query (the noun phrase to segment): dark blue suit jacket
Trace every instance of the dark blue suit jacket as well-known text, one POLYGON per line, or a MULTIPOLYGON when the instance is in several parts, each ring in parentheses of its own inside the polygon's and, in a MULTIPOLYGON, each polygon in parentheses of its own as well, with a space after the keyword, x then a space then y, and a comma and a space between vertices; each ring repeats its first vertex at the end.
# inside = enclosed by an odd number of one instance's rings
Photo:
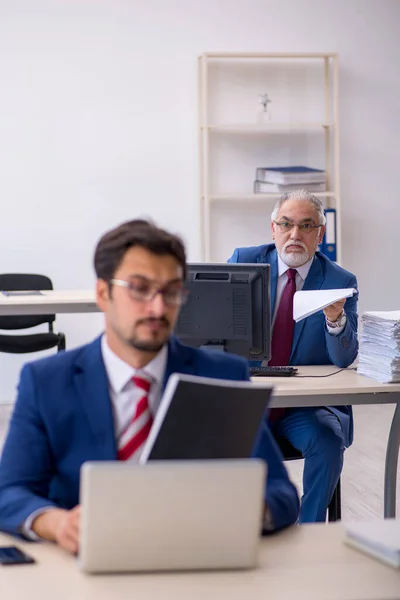
MULTIPOLYGON (((337 337, 328 333, 323 312, 321 311, 295 324, 290 363, 292 365, 315 365, 334 364, 340 367, 347 367, 356 359, 358 350, 357 327, 358 322, 357 309, 358 293, 346 300, 345 309, 347 321, 344 329, 337 337)), ((327 258, 324 254, 317 251, 302 290, 308 290, 346 288, 357 288, 357 281, 355 276, 327 258)), ((269 263, 271 270, 271 313, 274 314, 278 274, 278 264, 275 244, 268 244, 255 247, 237 248, 228 262, 237 263, 269 263)), ((352 410, 350 406, 329 407, 340 419, 346 438, 347 445, 351 445, 353 438, 353 429, 352 410)))
MULTIPOLYGON (((108 390, 108 382, 101 352, 100 338, 85 346, 28 364, 22 370, 17 399, 0 463, 0 530, 19 534, 21 526, 30 514, 43 507, 54 506, 70 509, 79 503, 79 477, 81 465, 86 461, 117 459, 117 452, 111 402, 108 390)), ((253 454, 268 462, 266 500, 272 513, 276 530, 296 521, 299 507, 297 492, 290 482, 279 451, 267 426, 262 423, 253 454)), ((174 336, 169 343, 167 367, 164 386, 172 372, 235 380, 248 380, 248 367, 246 361, 238 357, 217 352, 193 349, 183 345, 174 336)))

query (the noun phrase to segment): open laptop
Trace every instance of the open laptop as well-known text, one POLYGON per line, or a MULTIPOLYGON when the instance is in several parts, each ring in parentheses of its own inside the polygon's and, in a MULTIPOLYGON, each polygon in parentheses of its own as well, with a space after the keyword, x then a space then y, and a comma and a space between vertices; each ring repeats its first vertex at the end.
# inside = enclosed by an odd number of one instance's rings
POLYGON ((92 573, 210 569, 234 569, 255 567, 263 513, 266 470, 266 463, 257 459, 238 460, 176 461, 152 461, 142 466, 134 463, 102 462, 85 463, 81 470, 81 499, 82 511, 79 565, 83 571, 92 573))

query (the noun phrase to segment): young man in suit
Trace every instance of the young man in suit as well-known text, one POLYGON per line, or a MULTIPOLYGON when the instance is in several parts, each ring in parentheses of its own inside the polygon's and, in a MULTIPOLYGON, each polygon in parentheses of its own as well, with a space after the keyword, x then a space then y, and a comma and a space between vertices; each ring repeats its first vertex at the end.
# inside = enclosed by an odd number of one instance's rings
MULTIPOLYGON (((89 460, 137 460, 149 431, 169 375, 174 372, 235 380, 248 380, 247 361, 232 355, 189 348, 181 344, 172 334, 185 293, 186 260, 184 247, 180 239, 146 221, 137 220, 125 223, 103 235, 95 251, 94 264, 97 277, 96 294, 98 306, 105 314, 105 333, 89 345, 28 364, 22 370, 17 399, 0 464, 0 529, 34 539, 42 538, 56 542, 71 552, 78 551, 80 514, 79 501, 79 476, 81 464, 89 460)), ((266 424, 262 424, 254 454, 268 461, 268 475, 266 493, 266 523, 273 529, 279 529, 297 521, 299 504, 297 494, 289 479, 279 451, 266 424)))
MULTIPOLYGON (((338 301, 319 312, 297 323, 293 319, 293 298, 295 291, 343 288, 357 288, 356 277, 330 260, 316 249, 323 238, 326 221, 322 204, 318 198, 303 190, 296 190, 282 196, 276 205, 271 217, 272 238, 276 243, 253 247, 236 249, 228 262, 241 263, 269 263, 271 267, 271 314, 272 318, 271 365, 315 365, 334 364, 340 367, 347 367, 355 360, 358 351, 357 328, 357 293, 351 298, 338 301)), ((344 449, 352 443, 353 435, 352 411, 350 406, 302 408, 271 411, 270 422, 274 435, 285 438, 304 455, 305 461, 303 480, 304 492, 300 514, 300 522, 325 521, 327 509, 342 470, 344 449)))

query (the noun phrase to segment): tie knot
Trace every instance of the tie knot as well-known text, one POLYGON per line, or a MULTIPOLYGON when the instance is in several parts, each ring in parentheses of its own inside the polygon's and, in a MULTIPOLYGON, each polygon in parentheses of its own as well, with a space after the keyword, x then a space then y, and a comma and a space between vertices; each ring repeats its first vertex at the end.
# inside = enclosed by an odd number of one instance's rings
POLYGON ((139 376, 133 376, 132 380, 135 385, 141 389, 146 393, 148 393, 150 389, 151 385, 151 382, 143 377, 139 376))
POLYGON ((291 269, 291 268, 286 271, 288 279, 289 280, 295 280, 296 274, 297 274, 297 270, 295 269, 291 269))

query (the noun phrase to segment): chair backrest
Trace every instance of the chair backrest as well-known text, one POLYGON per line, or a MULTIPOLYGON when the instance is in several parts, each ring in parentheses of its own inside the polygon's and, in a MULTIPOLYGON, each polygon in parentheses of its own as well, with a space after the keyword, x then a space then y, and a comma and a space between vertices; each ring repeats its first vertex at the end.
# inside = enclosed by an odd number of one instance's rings
MULTIPOLYGON (((8 291, 27 290, 53 290, 52 280, 46 276, 38 274, 12 273, 7 274, 0 274, 0 290, 8 291)), ((15 330, 33 327, 45 323, 53 323, 56 315, 52 315, 24 315, 0 316, 0 329, 7 330, 15 330)))

